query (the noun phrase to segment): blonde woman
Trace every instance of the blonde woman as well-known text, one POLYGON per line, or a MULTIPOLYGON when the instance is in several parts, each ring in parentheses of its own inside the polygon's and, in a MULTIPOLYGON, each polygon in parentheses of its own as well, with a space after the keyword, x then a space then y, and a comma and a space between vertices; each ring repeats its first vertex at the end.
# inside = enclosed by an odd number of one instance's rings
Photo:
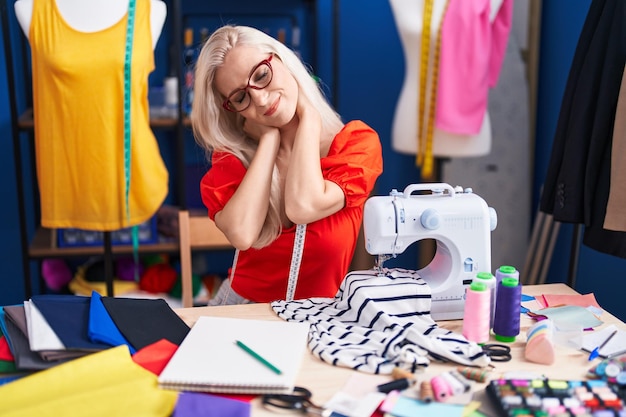
POLYGON ((224 26, 215 31, 203 45, 196 65, 192 122, 195 139, 207 152, 212 165, 201 182, 201 194, 210 216, 236 249, 235 258, 228 278, 210 304, 228 304, 335 296, 352 259, 362 218, 364 204, 382 170, 381 146, 377 133, 361 121, 344 122, 329 104, 307 68, 294 52, 278 41, 255 28, 240 26, 224 26))

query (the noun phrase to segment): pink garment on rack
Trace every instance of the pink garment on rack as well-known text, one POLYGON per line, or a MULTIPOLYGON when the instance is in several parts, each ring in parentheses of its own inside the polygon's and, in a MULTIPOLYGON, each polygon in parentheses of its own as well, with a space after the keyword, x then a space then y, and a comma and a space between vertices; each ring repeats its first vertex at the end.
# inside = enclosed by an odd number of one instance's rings
POLYGON ((497 83, 504 58, 512 21, 513 0, 503 0, 493 23, 490 19, 490 0, 449 0, 448 8, 442 22, 441 44, 435 122, 437 128, 453 133, 473 135, 479 133, 487 107, 489 88, 494 87, 497 83))

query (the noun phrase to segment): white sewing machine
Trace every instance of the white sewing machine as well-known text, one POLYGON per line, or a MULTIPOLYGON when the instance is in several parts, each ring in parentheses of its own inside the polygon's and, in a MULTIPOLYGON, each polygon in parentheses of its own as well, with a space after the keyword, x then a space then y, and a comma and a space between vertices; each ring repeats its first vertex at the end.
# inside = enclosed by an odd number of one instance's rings
POLYGON ((376 268, 382 268, 384 261, 401 253, 411 244, 422 239, 436 239, 436 252, 431 262, 417 273, 430 285, 432 294, 431 315, 434 320, 449 320, 462 318, 464 312, 465 292, 477 272, 491 272, 491 245, 490 232, 496 228, 497 218, 495 210, 487 205, 484 200, 469 189, 458 187, 454 188, 444 183, 409 184, 402 194, 394 189, 389 196, 377 196, 367 199, 364 210, 364 234, 367 252, 378 257, 376 268), (420 190, 421 194, 411 195, 420 190))

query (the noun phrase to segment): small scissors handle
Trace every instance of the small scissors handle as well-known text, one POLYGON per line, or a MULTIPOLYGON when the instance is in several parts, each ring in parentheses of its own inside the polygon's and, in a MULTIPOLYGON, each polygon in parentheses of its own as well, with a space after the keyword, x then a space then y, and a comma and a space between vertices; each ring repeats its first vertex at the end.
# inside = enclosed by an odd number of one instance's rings
POLYGON ((484 352, 489 356, 492 361, 497 362, 506 362, 512 359, 511 351, 510 347, 502 344, 494 343, 488 343, 482 346, 484 352))
POLYGON ((312 393, 307 388, 295 386, 291 394, 266 394, 262 396, 262 404, 284 409, 297 411, 309 415, 317 415, 324 416, 328 415, 326 410, 324 408, 317 406, 311 402, 312 393))

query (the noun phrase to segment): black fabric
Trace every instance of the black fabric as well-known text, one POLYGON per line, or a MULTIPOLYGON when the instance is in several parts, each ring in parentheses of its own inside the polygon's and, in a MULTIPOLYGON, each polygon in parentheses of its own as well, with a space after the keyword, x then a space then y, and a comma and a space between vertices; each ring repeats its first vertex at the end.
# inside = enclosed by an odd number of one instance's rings
POLYGON ((122 334, 135 349, 139 350, 162 339, 165 339, 179 346, 190 330, 186 323, 177 315, 163 299, 142 299, 107 297, 102 297, 102 302, 111 318, 122 334))
POLYGON ((562 222, 584 224, 585 228, 583 243, 599 251, 626 258, 626 233, 603 230, 603 226, 610 181, 610 160, 613 128, 617 103, 626 56, 626 4, 623 0, 594 0, 591 4, 577 46, 564 93, 552 151, 540 204, 541 211, 553 214, 554 219, 562 222))

